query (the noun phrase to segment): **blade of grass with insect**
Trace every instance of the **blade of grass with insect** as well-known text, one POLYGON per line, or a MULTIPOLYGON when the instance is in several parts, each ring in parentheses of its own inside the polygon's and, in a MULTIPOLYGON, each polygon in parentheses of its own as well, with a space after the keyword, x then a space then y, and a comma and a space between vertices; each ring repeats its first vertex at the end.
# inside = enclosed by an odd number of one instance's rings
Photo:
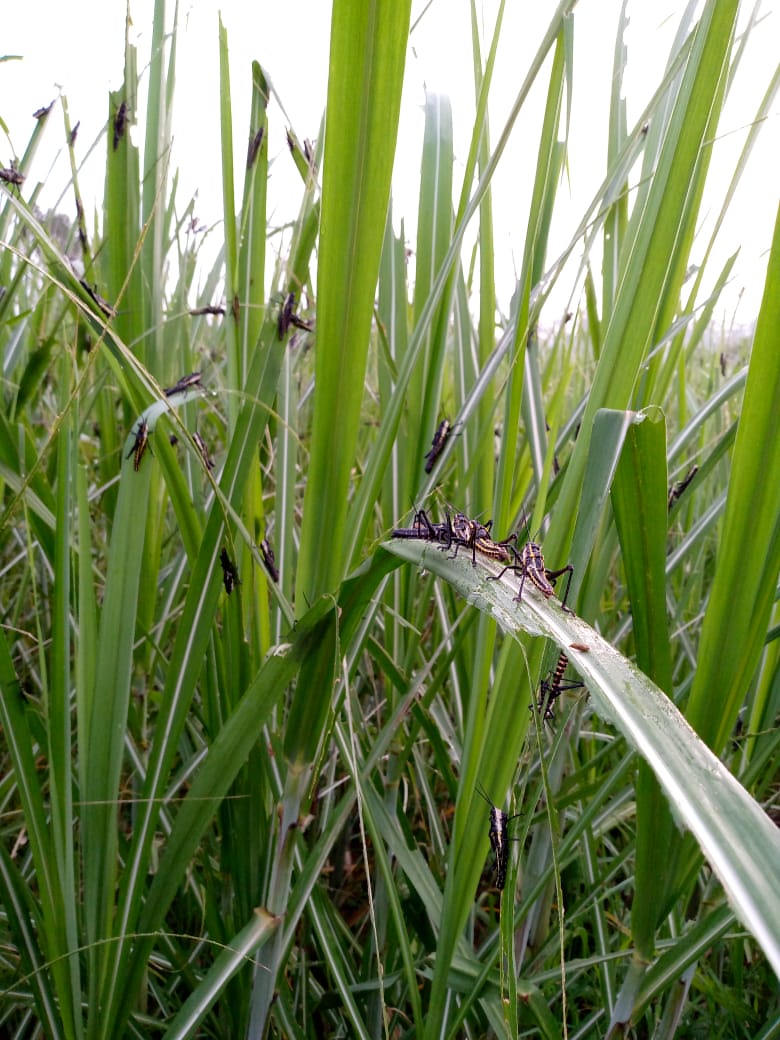
MULTIPOLYGON (((427 93, 426 97, 415 259, 413 322, 418 323, 451 240, 453 216, 452 207, 452 188, 454 160, 452 111, 449 98, 441 94, 427 93)), ((433 314, 422 347, 422 355, 409 384, 409 402, 415 407, 408 420, 412 443, 418 446, 411 451, 407 488, 411 491, 419 479, 419 458, 442 418, 439 413, 450 305, 449 294, 445 292, 433 314)))
MULTIPOLYGON (((267 311, 265 306, 267 213, 268 131, 267 107, 269 99, 269 85, 260 64, 253 62, 250 109, 249 142, 245 172, 238 244, 236 295, 239 301, 237 328, 238 343, 237 388, 246 386, 250 360, 259 343, 267 311)), ((240 592, 247 619, 238 635, 241 640, 249 633, 254 643, 248 657, 254 662, 261 659, 270 642, 269 600, 267 593, 267 581, 255 571, 249 545, 241 545, 237 549, 239 572, 253 577, 243 583, 240 592)), ((263 495, 263 471, 259 466, 251 471, 245 494, 243 519, 256 544, 263 540, 266 523, 263 495)), ((253 784, 242 806, 248 810, 253 793, 256 799, 262 799, 262 785, 253 784)), ((226 133, 224 148, 228 146, 233 137, 226 133)), ((223 68, 227 57, 221 48, 223 68)), ((227 322, 234 321, 232 312, 227 322)), ((223 117, 232 113, 223 110, 223 117)))
MULTIPOLYGON (((549 216, 559 177, 562 152, 557 140, 563 91, 567 78, 565 28, 557 40, 537 161, 537 172, 531 204, 521 287, 516 297, 514 362, 504 395, 505 409, 503 428, 506 433, 501 442, 493 512, 496 517, 508 517, 513 481, 507 477, 517 470, 517 440, 509 433, 518 427, 524 384, 530 392, 533 388, 524 381, 526 332, 529 320, 531 286, 540 280, 549 228, 549 216)), ((473 785, 472 755, 476 757, 479 774, 499 773, 492 778, 497 790, 504 791, 511 778, 528 725, 528 715, 517 710, 518 687, 531 689, 540 664, 541 647, 532 648, 527 659, 521 648, 507 641, 503 647, 486 715, 475 688, 472 692, 464 758, 465 785, 473 785), (503 750, 514 749, 515 754, 492 755, 489 748, 500 732, 503 750), (484 717, 486 725, 475 726, 475 721, 484 717)), ((480 625, 485 638, 476 656, 484 679, 480 687, 485 697, 492 644, 492 626, 480 625)), ((544 415, 540 411, 526 408, 526 431, 538 431, 544 444, 544 415)), ((479 852, 470 836, 464 836, 464 843, 477 852, 473 862, 459 853, 456 860, 467 868, 465 878, 467 888, 473 883, 467 871, 479 861, 479 852)), ((452 898, 462 906, 467 897, 464 892, 457 892, 452 898)), ((467 797, 465 801, 467 826, 473 826, 467 797)), ((446 912, 457 915, 453 907, 446 912)))
MULTIPOLYGON (((276 464, 274 468, 274 533, 278 554, 277 560, 282 590, 289 601, 293 600, 296 583, 295 559, 297 542, 295 519, 299 503, 297 486, 298 466, 307 471, 309 461, 307 439, 309 431, 310 413, 301 407, 299 393, 299 374, 304 369, 306 353, 293 350, 291 338, 285 353, 278 395, 278 405, 283 421, 276 426, 276 464)), ((282 286, 284 299, 290 291, 302 298, 304 288, 311 283, 311 261, 315 245, 320 212, 319 190, 315 178, 307 173, 304 192, 291 240, 289 269, 280 269, 278 276, 282 286)), ((281 612, 277 610, 275 624, 278 636, 287 625, 281 612)))
MULTIPOLYGON (((549 215, 557 189, 563 154, 558 138, 564 89, 569 80, 570 46, 565 26, 556 43, 541 138, 521 282, 516 299, 516 360, 505 391, 504 431, 512 431, 517 427, 522 406, 529 443, 537 444, 537 484, 543 473, 546 435, 538 372, 533 346, 526 355, 526 333, 519 330, 527 326, 531 312, 530 296, 531 286, 540 282, 549 230, 549 215), (524 370, 530 373, 530 379, 523 380, 524 370)), ((529 702, 541 662, 541 645, 524 650, 508 641, 502 649, 500 666, 493 684, 489 712, 492 734, 514 734, 509 746, 516 749, 516 759, 528 726, 528 716, 517 708, 518 688, 529 690, 529 702)), ((502 438, 494 511, 498 515, 508 516, 512 489, 517 457, 516 439, 510 435, 502 438)), ((513 755, 505 755, 498 790, 503 790, 511 775, 513 755)), ((537 498, 538 520, 543 506, 543 494, 537 498)), ((488 747, 491 739, 486 731, 485 737, 488 747)), ((546 465, 553 464, 551 455, 546 465)))
MULTIPOLYGON (((434 979, 432 1001, 433 1013, 428 1023, 433 1035, 437 1015, 443 1006, 448 960, 454 939, 465 920, 478 867, 479 846, 476 842, 476 819, 469 811, 471 800, 469 792, 475 780, 474 770, 500 770, 499 790, 505 789, 514 770, 512 755, 502 755, 499 762, 491 766, 487 747, 488 735, 483 725, 489 667, 494 634, 491 623, 480 623, 466 732, 464 785, 468 788, 459 802, 453 856, 455 868, 448 871, 445 889, 445 910, 434 979), (475 854, 466 856, 457 852, 459 815, 465 813, 466 830, 464 845, 475 854)), ((555 190, 556 176, 549 176, 551 151, 557 153, 555 141, 560 93, 565 77, 564 49, 558 44, 550 82, 546 120, 540 148, 534 199, 529 222, 548 209, 542 202, 544 196, 555 190)), ((516 667, 507 667, 501 674, 512 677, 511 682, 496 683, 492 690, 491 711, 501 726, 493 731, 513 735, 503 746, 519 750, 528 720, 516 711, 517 674, 523 674, 525 665, 515 656, 516 667)), ((515 344, 522 345, 519 353, 522 359, 528 315, 533 250, 538 246, 540 261, 543 255, 546 223, 543 218, 538 226, 542 241, 529 231, 524 262, 525 309, 515 316, 515 344)), ((501 476, 514 469, 515 439, 508 435, 502 439, 494 504, 496 523, 505 521, 512 484, 501 476)), ((523 385, 522 369, 515 364, 507 386, 504 427, 507 431, 517 429, 523 385)), ((552 26, 541 47, 546 48, 554 41, 552 26)), ((513 651, 507 646, 506 652, 512 658, 513 651)))
POLYGON ((83 729, 90 739, 83 775, 84 779, 82 820, 86 932, 89 943, 89 978, 91 995, 98 1006, 98 985, 113 951, 103 941, 113 934, 114 902, 118 871, 118 838, 115 808, 119 792, 132 672, 132 657, 152 469, 149 460, 136 473, 132 457, 123 460, 123 470, 111 542, 101 615, 95 669, 95 685, 85 706, 88 720, 83 729))
MULTIPOLYGON (((143 309, 129 304, 145 299, 142 264, 137 263, 137 246, 141 238, 141 221, 140 157, 130 129, 134 123, 139 87, 135 47, 126 43, 124 84, 121 89, 109 94, 108 128, 106 134, 106 188, 104 200, 105 227, 104 235, 111 248, 101 250, 97 269, 103 274, 107 299, 118 310, 112 324, 123 342, 135 345, 136 356, 141 363, 148 364, 150 345, 144 333, 148 327, 143 309), (121 117, 125 128, 120 135, 117 126, 121 117)), ((102 427, 109 431, 113 425, 109 420, 110 401, 106 400, 100 419, 102 427)), ((165 373, 157 371, 161 378, 165 373)))
POLYGON ((597 709, 609 718, 650 765, 678 817, 688 826, 726 889, 735 912, 756 937, 770 961, 780 969, 780 915, 772 894, 780 878, 780 836, 764 812, 691 730, 664 693, 581 620, 562 613, 556 603, 541 599, 533 590, 524 591, 522 603, 517 604, 515 579, 487 582, 486 565, 476 571, 462 558, 449 560, 434 547, 412 543, 390 543, 387 548, 400 557, 426 567, 447 580, 474 606, 491 614, 499 624, 514 632, 520 626, 535 634, 542 630, 566 652, 586 681, 597 709), (755 851, 747 862, 740 850, 748 846, 755 851), (576 650, 576 645, 588 646, 587 653, 576 650))
MULTIPOLYGON (((135 976, 129 965, 136 955, 136 949, 129 950, 125 930, 132 932, 139 912, 155 823, 159 814, 159 801, 175 750, 177 737, 186 721, 187 711, 203 661, 203 654, 211 636, 214 615, 222 584, 218 564, 224 518, 220 501, 215 501, 206 525, 166 678, 158 723, 160 739, 153 743, 145 785, 145 796, 136 821, 131 849, 120 889, 118 927, 123 937, 112 951, 111 969, 106 974, 105 1004, 109 1009, 102 1021, 107 1036, 129 1014, 133 1002, 124 980, 135 976)), ((259 348, 254 352, 247 382, 245 405, 239 413, 221 479, 223 492, 234 509, 240 501, 254 456, 254 449, 268 420, 268 408, 261 403, 273 399, 282 355, 274 330, 266 321, 259 348)))
POLYGON ((529 69, 485 170, 474 191, 470 194, 471 177, 476 159, 479 127, 476 128, 450 246, 421 315, 410 339, 409 348, 398 371, 398 377, 390 408, 386 413, 375 445, 367 464, 350 513, 347 537, 347 558, 353 559, 363 538, 391 452, 401 415, 406 406, 406 391, 433 313, 448 285, 452 269, 458 258, 464 234, 482 199, 506 147, 507 142, 521 110, 568 13, 569 0, 563 0, 556 9, 542 41, 532 58, 529 69))
MULTIPOLYGON (((246 386, 248 370, 248 360, 259 339, 265 315, 265 273, 267 224, 268 126, 267 108, 269 100, 269 86, 264 71, 258 62, 252 62, 252 90, 250 106, 249 147, 245 176, 241 216, 240 248, 238 254, 238 276, 236 289, 240 304, 240 365, 237 386, 246 386)), ((226 37, 220 53, 224 64, 226 48, 226 37)), ((228 119, 233 115, 229 109, 223 113, 228 119)))

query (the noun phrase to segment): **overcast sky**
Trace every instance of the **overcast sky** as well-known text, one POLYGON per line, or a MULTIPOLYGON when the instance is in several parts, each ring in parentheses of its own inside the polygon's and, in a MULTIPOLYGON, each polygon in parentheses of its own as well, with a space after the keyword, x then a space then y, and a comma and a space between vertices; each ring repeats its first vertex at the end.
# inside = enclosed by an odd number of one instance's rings
MULTIPOLYGON (((269 74, 287 113, 270 108, 269 155, 279 157, 272 169, 270 197, 277 219, 295 216, 301 187, 286 156, 285 131, 288 118, 299 138, 316 138, 326 97, 330 6, 327 0, 301 0, 249 5, 243 0, 183 0, 174 114, 175 163, 180 169, 179 209, 197 192, 197 215, 206 225, 220 221, 222 209, 219 154, 218 11, 228 32, 236 152, 242 169, 247 140, 251 61, 258 60, 269 74)), ((121 86, 125 8, 119 0, 29 0, 4 6, 2 53, 23 55, 23 60, 0 64, 0 116, 8 126, 10 141, 0 129, 0 161, 7 166, 14 153, 22 154, 33 127, 32 112, 62 92, 67 97, 72 123, 82 120, 76 154, 82 159, 108 117, 107 91, 121 86)), ((472 127, 474 105, 469 4, 466 0, 435 0, 412 34, 394 185, 394 213, 405 218, 407 236, 414 235, 422 127, 421 105, 425 88, 450 95, 454 110, 457 198, 472 127)), ((610 81, 620 0, 580 0, 575 9, 575 74, 569 180, 561 189, 554 221, 550 261, 566 245, 604 174, 610 81)), ((739 246, 742 251, 736 274, 717 316, 726 326, 750 322, 757 310, 778 198, 777 175, 780 158, 778 108, 776 104, 721 236, 716 268, 739 246)), ((497 274, 500 303, 506 310, 520 262, 546 81, 542 75, 494 180, 497 274)), ((751 48, 727 111, 715 155, 722 179, 713 201, 719 202, 752 118, 780 55, 780 22, 773 12, 752 38, 751 48)), ((641 0, 630 5, 628 97, 629 126, 638 118, 662 73, 683 5, 675 0, 641 0)), ((555 4, 509 1, 502 33, 490 112, 492 142, 496 141, 555 4)), ((32 176, 48 182, 47 204, 53 204, 70 175, 63 154, 51 174, 48 167, 63 138, 61 115, 56 107, 32 176)), ((148 58, 153 0, 133 0, 132 19, 142 68, 148 58)), ((105 149, 103 145, 81 175, 86 205, 101 195, 105 149)), ((482 6, 487 33, 492 30, 497 1, 485 0, 482 6)), ((422 0, 414 0, 413 19, 424 10, 422 0)), ((560 296, 552 304, 563 312, 569 302, 560 296)), ((67 194, 61 208, 69 211, 73 204, 67 194)))

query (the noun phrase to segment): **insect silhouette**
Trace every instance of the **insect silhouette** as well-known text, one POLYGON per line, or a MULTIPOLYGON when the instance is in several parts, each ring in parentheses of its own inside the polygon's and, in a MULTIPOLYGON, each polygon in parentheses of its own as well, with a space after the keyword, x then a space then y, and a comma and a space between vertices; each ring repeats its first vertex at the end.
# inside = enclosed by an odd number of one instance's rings
POLYGON ((127 118, 127 105, 125 101, 122 101, 115 115, 113 122, 113 151, 117 151, 119 144, 125 133, 127 118))
POLYGON ((490 533, 492 521, 485 524, 471 519, 462 513, 457 512, 451 516, 447 511, 445 523, 433 523, 423 509, 415 512, 412 528, 395 528, 392 533, 393 538, 418 539, 435 542, 445 549, 449 549, 454 545, 453 557, 457 556, 459 548, 464 547, 472 551, 472 564, 476 566, 476 550, 490 557, 510 565, 517 560, 517 553, 511 544, 515 536, 500 542, 493 541, 490 533))
POLYGON ((287 296, 280 310, 278 318, 278 337, 280 341, 284 339, 291 325, 305 331, 312 331, 312 323, 301 318, 295 313, 295 309, 296 297, 294 292, 290 292, 287 296))
POLYGON ((223 572, 223 581, 226 592, 229 596, 236 586, 240 584, 237 568, 230 558, 226 548, 223 547, 220 554, 220 561, 223 572))
POLYGON ((134 457, 133 465, 134 471, 139 472, 142 459, 148 445, 151 453, 151 448, 148 442, 148 424, 143 418, 139 423, 136 430, 134 443, 125 458, 134 457))
POLYGON ((85 279, 80 279, 79 282, 82 287, 104 315, 110 318, 116 316, 117 312, 97 291, 96 287, 90 285, 85 279))
POLYGON ((6 183, 18 187, 22 185, 25 179, 25 175, 21 172, 12 164, 9 168, 0 168, 0 178, 6 183))
POLYGON ((668 510, 671 510, 675 503, 682 495, 686 490, 698 472, 699 466, 694 464, 682 480, 673 484, 669 492, 668 499, 668 510))
POLYGON ((433 523, 424 510, 415 511, 412 527, 406 528, 395 528, 392 532, 392 537, 402 539, 417 539, 442 543, 447 547, 451 546, 452 536, 451 528, 445 523, 433 523))
POLYGON ((266 537, 260 543, 260 550, 265 567, 270 577, 275 583, 279 583, 279 572, 276 565, 274 552, 266 537))
POLYGON ((509 815, 495 805, 481 786, 477 785, 476 791, 490 807, 490 822, 488 834, 495 861, 496 875, 495 882, 497 890, 504 891, 509 855, 509 842, 516 839, 508 837, 508 823, 523 814, 509 815))
POLYGON ((430 449, 425 456, 425 460, 424 471, 429 474, 431 473, 435 464, 445 447, 451 433, 452 427, 448 419, 444 418, 440 423, 435 432, 430 449))
POLYGON ((252 137, 249 142, 247 160, 247 169, 251 168, 256 158, 263 140, 264 133, 264 129, 262 126, 252 137))
MULTIPOLYGON (((537 708, 544 722, 554 723, 555 719, 554 704, 563 693, 577 689, 584 689, 584 683, 576 680, 564 680, 564 676, 568 663, 568 658, 562 650, 555 668, 548 678, 541 681, 538 695, 537 708)), ((532 704, 529 710, 533 710, 532 704)))
POLYGON ((164 395, 171 396, 184 391, 188 389, 196 387, 201 388, 201 372, 194 372, 180 378, 173 386, 164 389, 164 395))
POLYGON ((209 471, 213 471, 214 467, 214 464, 209 454, 207 446, 200 434, 195 430, 192 435, 195 444, 205 465, 209 471))

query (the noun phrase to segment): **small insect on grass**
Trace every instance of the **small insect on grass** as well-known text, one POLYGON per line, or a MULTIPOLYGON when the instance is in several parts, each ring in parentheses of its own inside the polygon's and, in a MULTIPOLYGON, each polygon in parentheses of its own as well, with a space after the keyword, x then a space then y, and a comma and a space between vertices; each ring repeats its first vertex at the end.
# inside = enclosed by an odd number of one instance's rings
POLYGON ((495 805, 481 786, 477 785, 476 791, 490 807, 490 822, 488 834, 495 861, 496 874, 495 883, 498 890, 502 892, 505 886, 509 855, 509 842, 517 839, 508 837, 508 823, 522 815, 521 813, 509 815, 495 805))
POLYGON ((150 451, 153 455, 148 440, 148 426, 146 420, 143 419, 139 421, 136 431, 134 443, 126 456, 127 459, 132 455, 134 459, 133 464, 134 471, 139 472, 142 459, 148 446, 150 451))
POLYGON ((180 393, 188 389, 195 388, 202 388, 201 381, 201 372, 194 372, 180 378, 173 386, 164 389, 164 394, 169 397, 175 394, 180 393))
POLYGON ((113 122, 113 150, 116 151, 122 138, 124 137, 126 127, 127 115, 127 105, 125 101, 122 101, 115 115, 113 122))
POLYGON ((671 510, 677 500, 681 497, 693 480, 698 472, 699 466, 694 464, 683 479, 673 484, 669 491, 668 500, 668 510, 671 510))
POLYGON ((200 434, 195 430, 192 435, 193 436, 193 440, 206 467, 209 471, 213 471, 214 468, 214 464, 209 454, 207 446, 200 434))
POLYGON ((306 331, 312 331, 312 323, 299 317, 295 312, 296 297, 294 292, 290 292, 287 296, 280 310, 278 320, 278 337, 280 341, 284 339, 291 326, 306 331))
POLYGON ((223 547, 220 554, 220 561, 223 572, 223 581, 226 592, 229 596, 236 586, 241 584, 236 566, 231 559, 225 547, 223 547))
POLYGON ((416 539, 440 543, 443 542, 448 548, 451 543, 451 538, 447 524, 432 522, 424 510, 415 511, 412 527, 406 528, 397 528, 393 529, 391 537, 401 539, 416 539))
POLYGON ((445 417, 440 423, 435 432, 430 449, 425 456, 425 460, 424 470, 427 474, 431 473, 435 464, 445 447, 452 430, 451 422, 445 417))
POLYGON ((540 545, 529 538, 520 553, 515 552, 516 562, 509 565, 491 580, 499 580, 508 569, 520 574, 520 586, 514 602, 521 602, 523 589, 526 578, 548 599, 555 595, 555 584, 558 578, 565 574, 569 575, 561 603, 562 609, 569 614, 573 614, 572 610, 566 606, 574 569, 571 563, 557 570, 551 569, 546 566, 540 545))
POLYGON ((392 533, 393 538, 419 539, 438 543, 444 549, 455 548, 452 557, 456 557, 461 546, 471 550, 472 558, 472 565, 476 567, 476 551, 504 563, 510 564, 517 559, 517 554, 511 544, 514 540, 514 536, 504 541, 497 542, 492 539, 490 533, 492 522, 485 524, 471 519, 462 513, 456 512, 451 516, 447 511, 445 523, 433 523, 423 509, 415 512, 412 528, 395 528, 392 533))
POLYGON ((247 162, 247 169, 250 169, 254 163, 262 143, 264 134, 264 129, 262 126, 250 139, 248 147, 247 162))
POLYGON ((80 284, 105 317, 111 318, 116 316, 117 312, 97 291, 96 287, 92 286, 84 279, 80 279, 80 284))
POLYGON ((472 565, 476 567, 476 552, 479 551, 489 557, 511 565, 517 557, 516 551, 511 544, 514 540, 514 536, 499 542, 494 541, 491 536, 492 520, 485 524, 471 519, 460 513, 456 513, 451 520, 448 514, 447 520, 451 533, 451 540, 455 542, 455 550, 453 557, 457 556, 458 548, 464 546, 472 550, 472 565))
POLYGON ((261 542, 259 546, 264 565, 270 577, 275 583, 279 583, 279 572, 276 566, 274 552, 266 537, 261 542))
POLYGON ((0 179, 10 185, 18 187, 22 185, 25 179, 25 175, 18 170, 13 166, 6 168, 0 168, 0 179))
MULTIPOLYGON (((554 705, 563 693, 579 689, 584 689, 584 682, 563 679, 568 663, 568 658, 565 653, 561 651, 555 668, 548 678, 541 681, 537 702, 537 708, 544 722, 554 723, 555 719, 554 705)), ((533 705, 528 707, 533 711, 533 705)))

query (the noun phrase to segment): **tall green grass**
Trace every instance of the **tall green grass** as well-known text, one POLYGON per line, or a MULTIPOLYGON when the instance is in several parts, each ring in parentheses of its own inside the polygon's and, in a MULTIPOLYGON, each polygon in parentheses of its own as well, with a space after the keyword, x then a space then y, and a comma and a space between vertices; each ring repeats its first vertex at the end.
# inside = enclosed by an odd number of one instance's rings
MULTIPOLYGON (((723 102, 743 70, 735 0, 686 10, 648 111, 629 129, 620 90, 627 55, 616 45, 606 174, 561 260, 549 259, 549 228, 567 159, 567 123, 578 27, 568 1, 557 6, 494 145, 486 114, 504 7, 487 42, 472 23, 477 123, 461 180, 453 163, 453 118, 447 98, 427 96, 413 286, 391 204, 391 183, 411 5, 334 2, 325 129, 311 153, 289 132, 302 200, 286 254, 267 272, 276 231, 267 212, 269 141, 282 139, 264 68, 252 66, 249 128, 233 126, 226 27, 219 25, 225 247, 196 299, 198 252, 168 164, 176 48, 157 4, 142 152, 116 121, 122 102, 138 96, 137 55, 127 46, 123 88, 107 99, 105 204, 94 238, 81 223, 82 280, 75 273, 52 219, 35 211, 29 181, 0 198, 0 343, 5 377, 0 425, 0 665, 4 842, 0 848, 0 1023, 8 1035, 90 1038, 129 1036, 463 1036, 774 1035, 778 1018, 780 842, 773 821, 778 775, 777 585, 780 560, 780 460, 774 418, 780 387, 780 229, 774 235, 761 311, 741 368, 727 377, 708 341, 714 307, 685 282, 723 102), (574 562, 570 617, 527 584, 519 605, 517 577, 421 541, 392 542, 390 530, 421 506, 493 518, 497 534, 540 530, 548 566, 574 562), (546 90, 524 254, 510 316, 497 329, 491 182, 518 116, 538 83, 546 90), (591 694, 565 697, 553 728, 527 707, 563 648, 591 694), (545 299, 573 253, 582 253, 586 298, 571 324, 546 334, 545 299), (491 889, 487 812, 476 788, 516 816, 506 890, 491 889), (445 412, 454 432, 429 476, 422 459, 445 412), (162 388, 199 369, 205 391, 168 401, 162 388), (149 417, 149 448, 136 470, 133 449, 140 416, 149 417), (234 167, 234 133, 252 142, 246 168, 234 167), (300 328, 279 324, 291 292, 300 328), (224 291, 224 315, 196 313, 224 291), (590 266, 598 240, 605 244, 601 280, 590 266), (199 433, 217 464, 210 471, 192 434, 199 433), (476 228, 476 254, 463 253, 466 231, 476 228), (231 588, 222 568, 227 557, 241 580, 231 588), (698 465, 679 498, 668 492, 698 465)), ((751 133, 721 206, 724 215, 758 130, 751 133)), ((767 78, 762 118, 777 90, 777 70, 749 70, 767 78)))

